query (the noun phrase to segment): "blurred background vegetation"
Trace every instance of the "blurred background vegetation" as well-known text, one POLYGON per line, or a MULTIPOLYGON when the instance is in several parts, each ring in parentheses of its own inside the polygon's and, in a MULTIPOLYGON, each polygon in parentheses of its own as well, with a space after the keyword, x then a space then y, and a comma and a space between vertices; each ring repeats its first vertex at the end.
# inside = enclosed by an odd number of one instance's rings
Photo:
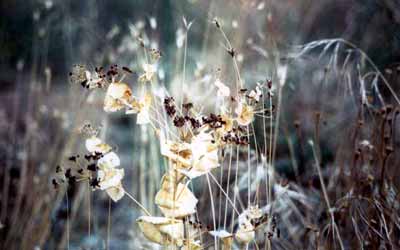
MULTIPOLYGON (((27 65, 35 65, 39 70, 49 66, 55 74, 61 76, 69 71, 71 64, 78 62, 93 62, 93 56, 103 53, 109 48, 115 48, 121 43, 121 39, 129 32, 129 25, 140 20, 147 22, 150 17, 156 17, 159 26, 156 33, 162 50, 166 52, 175 44, 176 30, 181 24, 181 17, 186 16, 188 20, 195 20, 196 24, 191 36, 190 48, 199 48, 204 41, 207 27, 214 16, 219 16, 228 22, 235 18, 240 23, 240 32, 247 34, 254 32, 266 32, 270 24, 272 34, 282 46, 301 44, 318 39, 341 37, 353 42, 363 49, 382 67, 399 60, 400 48, 400 31, 399 2, 392 0, 345 0, 333 1, 327 0, 281 1, 265 0, 266 8, 256 9, 263 1, 249 0, 219 1, 200 1, 192 0, 180 1, 168 0, 162 1, 118 0, 114 1, 98 0, 79 1, 25 0, 2 0, 0 11, 0 63, 2 71, 10 74, 2 74, 2 80, 12 81, 13 72, 18 61, 22 61, 27 65), (119 31, 111 39, 107 39, 107 34, 117 26, 119 31), (273 20, 268 21, 268 15, 273 14, 273 20)), ((146 29, 150 29, 147 24, 146 29)))
MULTIPOLYGON (((270 38, 274 40, 281 51, 289 51, 291 46, 328 38, 344 38, 364 50, 387 76, 398 94, 400 79, 400 2, 396 0, 275 0, 112 0, 1 0, 0 5, 0 136, 1 234, 0 245, 9 247, 3 249, 54 249, 58 246, 65 246, 66 235, 65 231, 66 205, 62 195, 58 195, 51 188, 50 179, 56 165, 67 155, 78 151, 79 138, 76 134, 77 126, 86 119, 95 121, 111 128, 106 136, 118 147, 126 166, 140 165, 136 157, 141 134, 131 121, 116 115, 107 118, 96 116, 96 109, 91 107, 84 114, 76 115, 82 97, 69 89, 68 74, 72 65, 78 63, 94 67, 116 63, 120 65, 137 65, 138 51, 134 34, 138 28, 164 55, 162 61, 165 71, 164 84, 173 85, 182 51, 179 45, 183 26, 182 17, 195 22, 188 35, 188 72, 194 72, 199 61, 216 68, 226 60, 220 37, 211 27, 213 18, 219 17, 234 45, 246 58, 241 66, 248 81, 265 79, 268 71, 262 63, 261 54, 268 50, 270 38), (152 20, 156 20, 157 28, 152 27, 152 20)), ((134 211, 128 200, 114 206, 113 211, 112 249, 135 249, 137 231, 133 230, 138 211, 134 211), (122 223, 128 227, 117 227, 122 223)), ((83 246, 103 249, 106 218, 93 216, 93 234, 89 237, 82 237, 86 229, 85 215, 79 216, 78 208, 72 209, 78 221, 73 222, 71 237, 73 249, 79 249, 83 246)), ((308 70, 300 66, 291 79, 299 85, 307 86, 308 70)), ((108 204, 106 199, 92 197, 95 215, 106 213, 108 204)), ((74 197, 79 197, 68 205, 84 203, 84 207, 89 206, 83 194, 73 190, 74 197)), ((294 114, 303 111, 294 100, 286 110, 294 114)), ((140 184, 130 177, 132 190, 140 196, 140 184)), ((156 164, 160 160, 149 154, 145 160, 156 164)), ((140 171, 134 166, 126 173, 132 177, 140 171)), ((333 159, 333 153, 328 150, 325 159, 333 159)), ((303 93, 300 98, 312 98, 312 94, 303 93)), ((279 160, 285 165, 288 160, 282 156, 279 160)), ((147 182, 147 176, 140 180, 147 182)))

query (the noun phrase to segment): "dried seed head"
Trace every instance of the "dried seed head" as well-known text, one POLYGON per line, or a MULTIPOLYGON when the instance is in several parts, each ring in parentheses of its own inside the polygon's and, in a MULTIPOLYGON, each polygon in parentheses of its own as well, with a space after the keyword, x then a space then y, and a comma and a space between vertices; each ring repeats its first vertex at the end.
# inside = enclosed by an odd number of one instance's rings
POLYGON ((234 48, 231 48, 227 49, 228 54, 233 58, 234 56, 235 58, 236 52, 236 50, 234 48))
POLYGON ((159 60, 162 56, 162 55, 161 51, 160 51, 156 49, 150 49, 150 55, 151 59, 155 62, 159 60))
POLYGON ((270 89, 272 89, 272 80, 268 79, 267 82, 267 87, 270 89))
POLYGON ((179 128, 184 126, 186 121, 184 117, 180 116, 176 116, 173 121, 174 125, 179 128))
POLYGON ((221 27, 220 23, 216 17, 213 19, 213 22, 218 29, 222 28, 221 27))
POLYGON ((168 116, 172 117, 174 116, 176 112, 176 108, 173 97, 166 97, 164 100, 164 107, 168 116))

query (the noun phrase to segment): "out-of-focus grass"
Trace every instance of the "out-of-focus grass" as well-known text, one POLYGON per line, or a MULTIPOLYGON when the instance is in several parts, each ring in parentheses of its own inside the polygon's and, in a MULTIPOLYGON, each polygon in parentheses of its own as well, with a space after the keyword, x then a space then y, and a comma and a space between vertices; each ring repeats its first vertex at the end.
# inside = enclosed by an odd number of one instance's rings
MULTIPOLYGON (((281 96, 280 122, 277 139, 275 164, 274 210, 278 220, 277 226, 281 230, 280 238, 274 237, 271 244, 274 249, 294 249, 298 247, 328 249, 339 247, 338 234, 345 249, 364 247, 394 249, 399 246, 398 205, 399 174, 398 169, 397 103, 380 78, 377 82, 385 103, 394 105, 390 114, 387 105, 382 105, 372 87, 374 76, 365 79, 368 98, 374 98, 369 109, 361 104, 363 88, 360 84, 357 63, 364 70, 375 70, 361 60, 355 49, 349 68, 341 74, 328 64, 336 53, 334 45, 324 53, 324 43, 314 51, 307 51, 303 57, 287 58, 293 45, 329 37, 345 37, 370 52, 396 94, 399 71, 396 60, 396 46, 390 45, 398 41, 398 14, 394 0, 381 4, 373 2, 365 4, 355 1, 350 4, 344 1, 338 3, 309 1, 300 4, 287 1, 267 1, 262 9, 261 1, 219 2, 191 3, 159 3, 155 13, 141 14, 147 36, 166 52, 163 62, 166 76, 164 82, 175 96, 182 95, 181 81, 184 47, 176 48, 176 27, 182 28, 181 15, 194 22, 193 28, 189 31, 186 75, 187 81, 196 83, 185 88, 185 96, 203 104, 205 110, 214 111, 215 103, 204 101, 207 88, 201 77, 220 67, 228 82, 234 82, 235 78, 229 56, 221 44, 223 40, 210 21, 215 16, 219 16, 233 47, 239 51, 239 66, 247 87, 274 74, 277 56, 280 64, 289 65, 288 75, 281 96), (148 17, 170 13, 160 8, 165 5, 173 6, 168 24, 158 19, 160 31, 149 28, 148 17), (347 17, 352 21, 347 23, 335 15, 350 6, 347 17), (363 27, 367 14, 378 9, 381 16, 372 19, 363 27), (392 24, 377 37, 375 30, 381 31, 385 24, 392 24), (278 183, 289 181, 289 191, 278 183), (195 71, 199 72, 199 77, 192 77, 195 71), (324 194, 321 183, 327 187, 324 194), (314 152, 309 144, 313 140, 314 152)), ((113 23, 121 29, 117 34, 97 43, 110 30, 100 31, 97 18, 109 25, 121 11, 119 7, 110 9, 111 14, 106 15, 100 4, 89 3, 83 14, 78 14, 79 4, 65 5, 54 2, 54 17, 51 11, 33 27, 38 35, 43 27, 45 33, 44 37, 32 35, 32 55, 22 70, 8 72, 5 80, 13 82, 2 94, 1 144, 2 150, 1 187, 1 245, 6 249, 31 249, 37 246, 46 249, 65 248, 68 237, 72 248, 83 246, 96 246, 100 248, 105 245, 108 201, 100 194, 96 193, 88 200, 87 186, 82 185, 70 190, 67 204, 64 191, 54 192, 50 182, 56 166, 64 161, 67 156, 80 150, 82 141, 77 132, 82 123, 87 120, 105 127, 102 136, 118 146, 121 153, 132 191, 152 211, 157 211, 152 200, 157 189, 162 169, 155 135, 133 127, 133 123, 117 116, 98 115, 101 103, 82 105, 87 95, 76 88, 65 87, 67 73, 58 67, 55 74, 44 72, 49 63, 46 51, 57 51, 57 43, 52 36, 61 37, 55 30, 65 35, 65 62, 57 62, 69 68, 75 60, 94 64, 115 63, 138 67, 140 57, 133 43, 132 26, 138 19, 113 23), (92 212, 92 236, 87 238, 87 225, 89 206, 92 212), (84 32, 86 40, 71 35, 79 26, 84 32), (58 13, 64 13, 63 22, 57 23, 58 13)), ((110 245, 115 249, 126 248, 136 249, 143 241, 133 223, 139 213, 126 201, 113 206, 112 239, 121 239, 110 245)), ((200 196, 199 215, 204 223, 212 224, 206 184, 203 179, 195 193, 200 196)), ((247 162, 239 164, 240 198, 247 200, 247 162)), ((340 44, 341 53, 336 65, 343 66, 346 58, 345 45, 340 44)), ((225 201, 223 195, 213 197, 217 207, 224 211, 225 201)), ((226 162, 222 169, 221 182, 225 186, 233 173, 228 178, 226 162)), ((262 120, 254 123, 256 134, 264 134, 262 120)), ((262 191, 260 201, 266 211, 272 206, 263 198, 266 194, 262 191)), ((257 159, 252 159, 252 166, 257 167, 257 159)))

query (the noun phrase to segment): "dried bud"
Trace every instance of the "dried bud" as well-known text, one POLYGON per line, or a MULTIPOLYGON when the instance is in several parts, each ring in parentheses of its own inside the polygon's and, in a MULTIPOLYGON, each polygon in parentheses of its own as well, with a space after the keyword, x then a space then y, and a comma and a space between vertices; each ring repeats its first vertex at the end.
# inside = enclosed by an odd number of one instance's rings
POLYGON ((236 52, 234 48, 229 48, 231 49, 227 49, 228 54, 231 55, 232 59, 234 56, 235 58, 236 52))
POLYGON ((213 22, 219 30, 221 27, 219 22, 217 18, 215 18, 214 17, 213 22))

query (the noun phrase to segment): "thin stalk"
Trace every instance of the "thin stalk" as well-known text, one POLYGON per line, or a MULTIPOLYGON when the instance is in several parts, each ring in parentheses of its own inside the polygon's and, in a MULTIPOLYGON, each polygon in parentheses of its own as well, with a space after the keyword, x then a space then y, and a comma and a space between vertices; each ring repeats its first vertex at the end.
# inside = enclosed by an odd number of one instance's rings
POLYGON ((67 213, 67 218, 66 227, 67 233, 66 231, 67 237, 67 250, 71 249, 70 248, 70 231, 69 214, 69 204, 68 191, 68 187, 67 185, 66 192, 66 197, 67 213))
MULTIPOLYGON (((188 30, 186 30, 184 45, 184 51, 183 66, 182 79, 181 86, 181 90, 183 90, 185 85, 186 66, 187 55, 187 51, 188 35, 188 30)), ((183 101, 183 95, 181 95, 180 104, 179 108, 180 107, 182 107, 183 101)))
POLYGON ((315 163, 320 181, 323 194, 326 204, 328 208, 328 212, 330 215, 332 222, 333 238, 336 230, 337 237, 341 248, 343 250, 344 250, 344 247, 339 231, 335 222, 334 215, 333 211, 331 207, 326 188, 323 178, 319 160, 317 152, 314 146, 314 142, 310 139, 309 143, 312 149, 314 158, 315 159, 315 163))
POLYGON ((90 184, 88 181, 88 235, 89 239, 91 235, 91 195, 90 184))
POLYGON ((239 216, 240 213, 239 212, 234 205, 234 204, 228 196, 226 192, 224 191, 222 187, 218 182, 214 175, 212 173, 208 173, 212 178, 213 180, 216 184, 220 190, 226 197, 226 198, 230 203, 232 206, 234 210, 239 216))
MULTIPOLYGON (((229 193, 230 189, 229 190, 230 184, 230 177, 232 161, 232 155, 233 147, 234 146, 230 145, 230 152, 228 168, 227 186, 226 188, 227 190, 227 197, 229 197, 229 193)), ((224 229, 226 229, 227 216, 228 206, 228 199, 226 199, 225 202, 225 206, 224 223, 224 229)))
POLYGON ((151 215, 145 207, 139 202, 130 194, 126 191, 124 191, 127 196, 143 211, 147 216, 151 216, 151 215))
MULTIPOLYGON (((234 205, 236 205, 237 187, 238 172, 239 164, 239 160, 238 162, 239 156, 239 146, 236 146, 236 168, 235 173, 234 188, 234 192, 233 207, 237 207, 234 205)), ((235 214, 232 215, 231 226, 231 231, 233 231, 234 224, 235 218, 235 214)))
MULTIPOLYGON (((213 197, 211 186, 210 180, 209 178, 209 174, 207 174, 206 177, 207 177, 207 181, 210 197, 211 206, 213 219, 213 230, 216 231, 216 224, 215 211, 213 197)), ((215 249, 218 249, 218 243, 217 238, 214 234, 214 243, 215 249)))
POLYGON ((247 149, 247 159, 248 177, 248 202, 247 206, 250 207, 251 203, 251 175, 250 158, 250 139, 249 130, 249 126, 247 126, 247 132, 248 130, 247 137, 248 142, 247 149))
POLYGON ((111 222, 111 198, 109 198, 108 203, 108 213, 107 230, 107 250, 111 249, 110 248, 110 238, 111 222))

